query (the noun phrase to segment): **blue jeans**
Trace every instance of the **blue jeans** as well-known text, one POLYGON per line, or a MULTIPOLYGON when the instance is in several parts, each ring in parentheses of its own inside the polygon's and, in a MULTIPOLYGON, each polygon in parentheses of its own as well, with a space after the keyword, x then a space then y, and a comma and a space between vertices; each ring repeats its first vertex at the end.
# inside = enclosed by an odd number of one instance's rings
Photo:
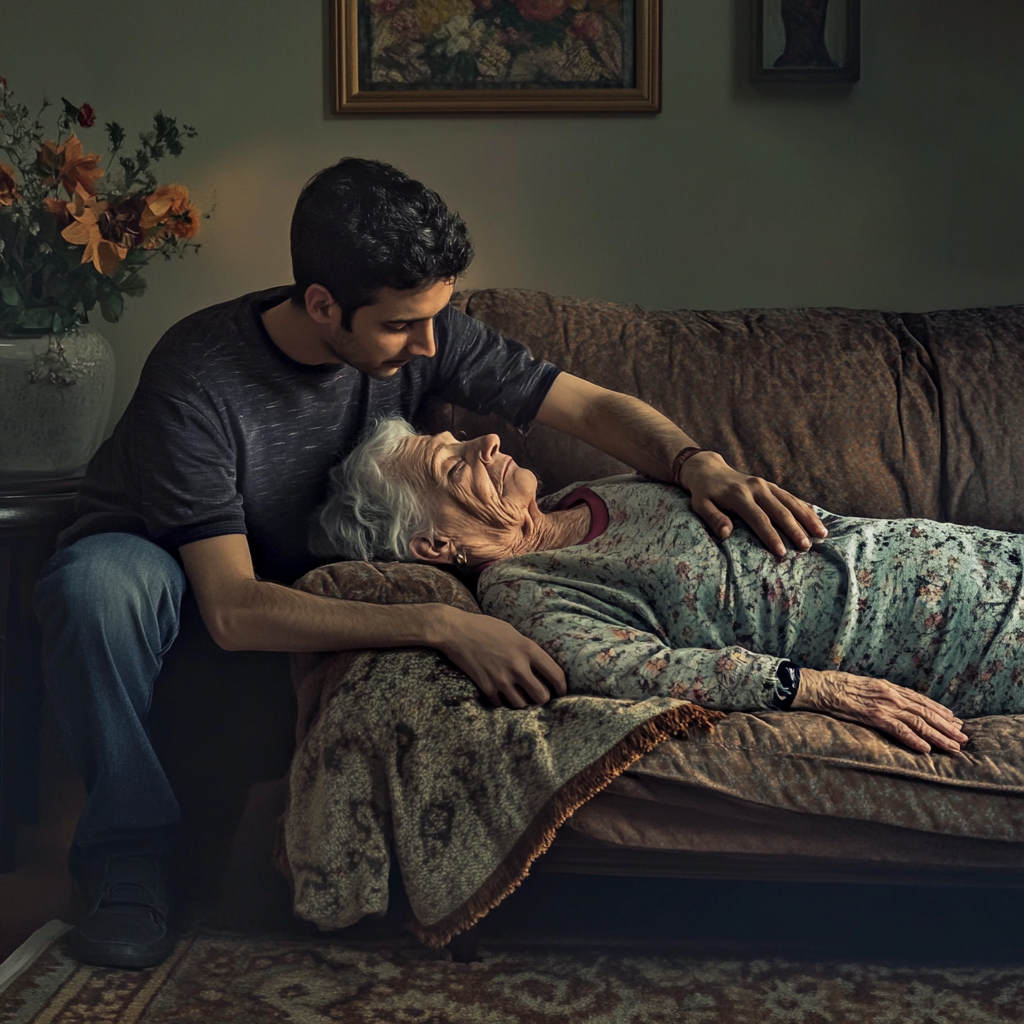
POLYGON ((89 536, 54 554, 43 569, 35 590, 35 608, 42 629, 44 682, 69 756, 89 794, 73 842, 79 853, 113 842, 144 842, 167 832, 180 818, 180 808, 146 730, 146 722, 163 657, 177 637, 187 581, 182 567, 168 552, 144 538, 123 532, 89 536))

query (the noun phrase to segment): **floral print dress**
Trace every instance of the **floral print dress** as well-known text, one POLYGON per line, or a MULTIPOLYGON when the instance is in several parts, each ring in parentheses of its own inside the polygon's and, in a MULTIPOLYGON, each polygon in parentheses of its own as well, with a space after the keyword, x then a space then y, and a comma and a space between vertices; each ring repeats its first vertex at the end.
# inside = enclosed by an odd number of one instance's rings
POLYGON ((790 552, 779 562, 744 524, 737 522, 732 536, 720 543, 712 539, 681 489, 640 477, 619 477, 561 491, 544 504, 548 510, 588 501, 597 520, 607 514, 607 529, 592 529, 586 541, 570 547, 527 554, 493 563, 479 575, 478 594, 483 611, 505 620, 543 647, 564 669, 571 691, 635 699, 668 695, 722 710, 766 709, 780 661, 883 678, 926 694, 963 717, 1024 712, 1022 572, 1024 536, 920 519, 890 520, 842 517, 817 509, 830 534, 805 553, 790 552))

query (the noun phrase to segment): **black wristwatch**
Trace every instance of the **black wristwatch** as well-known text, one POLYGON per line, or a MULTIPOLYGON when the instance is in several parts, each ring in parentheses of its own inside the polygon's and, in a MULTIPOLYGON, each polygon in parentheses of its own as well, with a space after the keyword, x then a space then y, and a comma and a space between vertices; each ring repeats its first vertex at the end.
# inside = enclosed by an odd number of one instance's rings
POLYGON ((789 710, 798 691, 800 682, 800 666, 790 661, 784 661, 778 666, 776 681, 768 702, 768 709, 782 711, 789 710))

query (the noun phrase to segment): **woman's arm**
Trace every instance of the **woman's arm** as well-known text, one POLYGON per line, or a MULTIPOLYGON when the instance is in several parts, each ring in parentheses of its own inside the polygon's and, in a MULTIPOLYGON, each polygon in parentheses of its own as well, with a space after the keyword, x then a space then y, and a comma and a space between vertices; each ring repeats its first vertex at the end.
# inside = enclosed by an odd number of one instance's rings
MULTIPOLYGON (((716 650, 669 647, 660 636, 639 624, 625 625, 627 614, 622 607, 607 605, 604 613, 595 604, 579 602, 573 592, 524 578, 488 586, 480 596, 483 610, 505 620, 539 644, 564 670, 570 693, 588 693, 620 699, 643 699, 655 696, 671 696, 715 709, 757 711, 771 708, 779 665, 788 659, 754 653, 736 646, 716 650)), ((913 690, 882 680, 841 672, 801 668, 799 688, 790 710, 811 710, 876 729, 917 752, 928 753, 933 748, 956 753, 969 738, 959 729, 962 723, 948 708, 913 690)))
POLYGON ((483 610, 510 623, 519 631, 532 639, 562 667, 569 682, 569 693, 587 693, 619 699, 643 699, 656 696, 672 696, 718 710, 761 710, 769 708, 782 658, 757 654, 736 645, 716 650, 697 648, 673 648, 638 620, 626 625, 624 608, 608 606, 607 615, 591 605, 578 602, 572 590, 560 590, 525 578, 486 586, 480 596, 483 610))
POLYGON ((933 746, 948 752, 958 752, 969 739, 960 729, 962 722, 948 708, 913 690, 886 681, 839 671, 821 671, 801 668, 799 688, 791 706, 791 710, 813 710, 843 720, 869 726, 893 737, 912 750, 922 753, 929 753, 933 746))

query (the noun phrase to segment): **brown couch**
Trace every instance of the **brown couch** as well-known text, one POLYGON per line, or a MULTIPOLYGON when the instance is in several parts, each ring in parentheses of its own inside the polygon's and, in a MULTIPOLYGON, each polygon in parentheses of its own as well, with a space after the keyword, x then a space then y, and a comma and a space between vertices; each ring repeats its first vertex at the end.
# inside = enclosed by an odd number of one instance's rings
MULTIPOLYGON (((460 307, 576 375, 647 400, 737 467, 766 477, 834 512, 875 517, 919 516, 1024 532, 1024 306, 909 314, 843 309, 646 312, 638 307, 506 289, 462 293, 455 300, 460 307)), ((995 717, 967 723, 972 742, 959 757, 914 755, 867 729, 808 713, 732 714, 711 732, 663 743, 572 816, 533 871, 737 878, 1023 885, 1024 874, 1024 718, 995 717)), ((421 425, 430 430, 497 431, 516 460, 537 470, 544 490, 623 471, 623 466, 582 444, 539 426, 524 436, 506 424, 436 404, 421 425)), ((269 820, 281 805, 282 786, 254 787, 235 845, 236 855, 267 835, 255 822, 269 820)))

